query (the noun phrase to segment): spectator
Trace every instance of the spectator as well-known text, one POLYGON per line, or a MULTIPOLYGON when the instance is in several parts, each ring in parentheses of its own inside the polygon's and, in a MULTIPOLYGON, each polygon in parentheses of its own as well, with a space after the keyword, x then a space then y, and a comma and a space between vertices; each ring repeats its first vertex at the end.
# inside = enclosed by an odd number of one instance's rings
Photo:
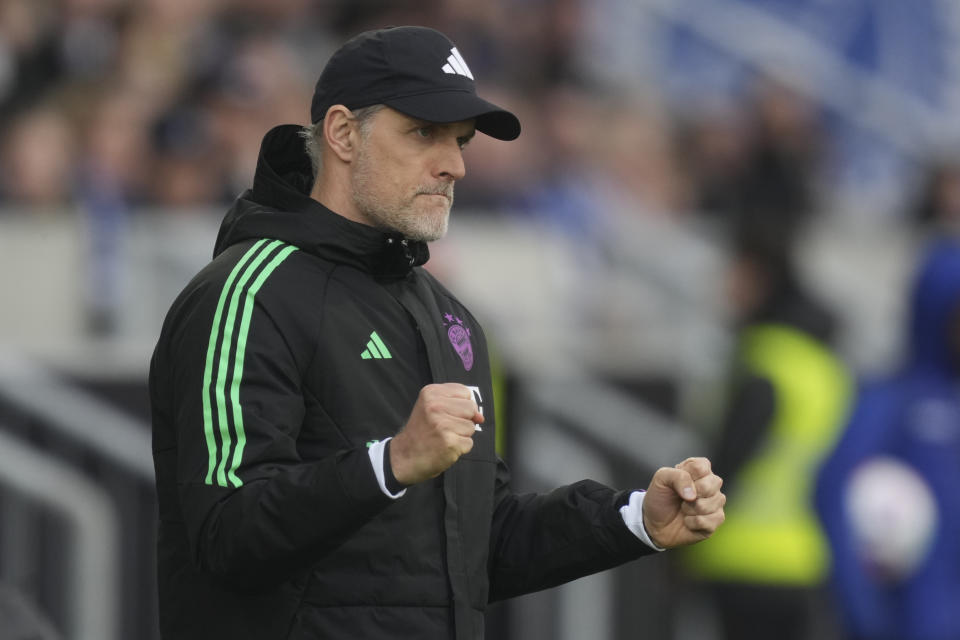
POLYGON ((690 168, 693 205, 702 213, 718 218, 726 228, 736 224, 736 217, 746 211, 756 216, 775 210, 783 223, 792 225, 800 223, 815 210, 816 184, 822 153, 822 136, 815 112, 807 101, 776 82, 761 79, 756 86, 751 100, 743 110, 729 105, 713 106, 693 119, 680 138, 684 161, 690 168))
POLYGON ((20 114, 8 129, 0 153, 0 194, 7 203, 26 207, 49 208, 65 205, 71 201, 74 176, 75 152, 75 137, 69 122, 60 112, 50 106, 20 114))
POLYGON ((915 225, 935 232, 946 232, 955 233, 960 230, 960 157, 947 156, 931 164, 922 177, 919 192, 908 214, 915 225))
POLYGON ((864 381, 858 393, 856 407, 840 441, 823 468, 818 481, 817 502, 835 559, 833 584, 849 637, 859 640, 944 640, 960 638, 960 501, 960 391, 960 243, 954 239, 940 239, 929 248, 913 284, 910 319, 902 367, 881 380, 864 381))
POLYGON ((726 478, 730 504, 727 522, 710 543, 688 553, 694 574, 705 581, 713 595, 727 640, 743 640, 776 638, 802 640, 818 637, 814 632, 822 614, 821 588, 828 572, 829 554, 813 508, 813 483, 818 466, 833 444, 848 410, 849 384, 848 371, 832 349, 833 316, 807 293, 796 271, 791 250, 795 237, 777 216, 770 214, 762 218, 743 217, 737 231, 728 295, 738 316, 739 326, 728 411, 712 456, 726 478))
POLYGON ((9 0, 0 4, 0 121, 4 120, 25 107, 36 103, 50 87, 61 79, 62 65, 58 52, 58 17, 52 2, 41 0, 9 0))

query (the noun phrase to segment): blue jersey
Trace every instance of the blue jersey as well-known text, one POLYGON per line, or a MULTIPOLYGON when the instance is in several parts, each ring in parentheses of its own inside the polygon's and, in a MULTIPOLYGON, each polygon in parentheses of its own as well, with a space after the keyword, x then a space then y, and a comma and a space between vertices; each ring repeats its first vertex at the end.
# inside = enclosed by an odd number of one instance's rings
POLYGON ((851 419, 835 451, 823 465, 818 481, 817 504, 833 552, 833 581, 848 629, 858 638, 910 640, 960 640, 960 491, 960 389, 958 385, 960 330, 960 244, 943 241, 930 248, 912 291, 908 353, 904 367, 886 379, 862 383, 851 419), (864 561, 853 532, 845 496, 851 477, 858 465, 881 456, 891 457, 917 471, 930 489, 937 509, 937 524, 931 540, 918 563, 902 576, 880 578, 864 561))

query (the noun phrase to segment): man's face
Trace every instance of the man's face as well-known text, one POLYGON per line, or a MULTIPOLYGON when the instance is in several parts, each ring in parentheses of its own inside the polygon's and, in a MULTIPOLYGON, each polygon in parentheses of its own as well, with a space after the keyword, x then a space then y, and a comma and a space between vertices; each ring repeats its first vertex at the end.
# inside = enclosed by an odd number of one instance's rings
POLYGON ((360 214, 369 224, 382 229, 395 231, 412 240, 433 241, 445 235, 453 199, 454 185, 465 173, 462 151, 474 134, 474 120, 445 124, 430 123, 412 118, 387 107, 374 114, 366 137, 362 137, 353 163, 352 180, 353 201, 360 214))
POLYGON ((727 309, 733 321, 742 321, 748 318, 758 310, 764 299, 769 293, 769 277, 756 261, 744 256, 734 258, 728 266, 723 285, 726 297, 727 309))

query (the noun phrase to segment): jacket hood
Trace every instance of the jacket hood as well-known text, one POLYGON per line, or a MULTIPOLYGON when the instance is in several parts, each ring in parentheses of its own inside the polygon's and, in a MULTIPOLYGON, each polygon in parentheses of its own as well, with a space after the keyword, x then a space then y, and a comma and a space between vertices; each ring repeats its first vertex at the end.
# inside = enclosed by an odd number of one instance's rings
POLYGON ((407 240, 399 234, 387 232, 352 221, 328 209, 309 196, 313 180, 312 167, 297 125, 281 125, 269 130, 262 142, 252 189, 243 193, 227 213, 220 227, 214 250, 214 258, 232 245, 245 240, 264 238, 278 239, 332 262, 353 266, 381 277, 403 277, 414 267, 424 264, 429 258, 427 243, 407 240))
POLYGON ((960 361, 958 345, 960 341, 955 324, 960 306, 960 242, 953 239, 944 239, 936 242, 929 248, 914 280, 911 298, 909 329, 909 363, 911 367, 930 370, 949 375, 956 375, 960 361))

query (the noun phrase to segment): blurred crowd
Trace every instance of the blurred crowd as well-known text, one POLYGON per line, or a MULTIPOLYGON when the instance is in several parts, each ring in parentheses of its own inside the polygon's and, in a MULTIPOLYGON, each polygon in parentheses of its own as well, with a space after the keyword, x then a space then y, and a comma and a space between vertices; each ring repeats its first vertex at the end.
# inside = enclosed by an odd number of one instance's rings
POLYGON ((752 198, 787 207, 791 216, 809 210, 824 151, 816 110, 794 94, 770 82, 758 82, 741 104, 700 104, 683 112, 664 106, 655 92, 598 78, 583 61, 593 44, 588 30, 600 5, 573 0, 501 0, 479 3, 466 0, 6 0, 0 9, 0 203, 10 210, 42 211, 80 204, 110 210, 149 206, 183 208, 226 205, 250 183, 261 135, 276 123, 305 123, 313 81, 331 51, 347 37, 365 29, 390 24, 418 23, 440 28, 458 43, 487 93, 519 113, 525 134, 509 147, 478 139, 469 151, 470 178, 458 190, 459 209, 494 208, 545 218, 571 233, 596 232, 610 211, 668 213, 706 210, 725 217, 752 198))
MULTIPOLYGON (((110 209, 139 207, 190 208, 226 205, 250 183, 261 135, 276 123, 307 123, 309 99, 318 71, 334 48, 360 30, 391 24, 426 24, 448 33, 464 51, 485 92, 519 113, 525 132, 516 143, 503 146, 478 138, 468 153, 470 178, 458 187, 459 210, 494 209, 541 217, 571 233, 601 234, 610 212, 669 214, 699 212, 725 220, 749 207, 775 208, 793 221, 818 208, 818 197, 837 157, 818 107, 767 77, 745 77, 741 94, 668 105, 655 83, 603 73, 596 54, 602 53, 607 4, 573 0, 423 0, 5 0, 0 6, 0 203, 7 210, 43 211, 79 204, 110 209)), ((955 217, 960 209, 960 170, 954 158, 935 158, 903 215, 924 225, 955 217)))
MULTIPOLYGON (((510 146, 478 138, 467 153, 470 178, 458 187, 459 210, 492 209, 537 217, 573 234, 602 235, 613 212, 668 214, 699 212, 726 222, 748 208, 773 208, 794 221, 816 209, 834 155, 817 106, 765 77, 745 78, 742 94, 668 105, 654 83, 620 81, 597 72, 598 24, 603 25, 605 4, 573 0, 424 0, 7 0, 0 5, 0 203, 8 211, 43 211, 78 205, 113 212, 140 207, 194 208, 226 205, 250 184, 262 133, 278 123, 307 123, 309 98, 319 70, 336 45, 361 30, 392 24, 426 24, 448 33, 464 51, 485 92, 519 113, 525 133, 510 146)), ((905 215, 923 224, 955 215, 960 208, 957 163, 937 161, 905 215)))
MULTIPOLYGON (((523 85, 526 97, 552 91, 565 75, 564 45, 575 22, 576 3, 526 3, 514 20, 503 19, 508 3, 299 0, 11 0, 0 5, 0 131, 2 139, 0 198, 4 204, 40 209, 105 198, 129 204, 185 207, 227 203, 249 184, 262 134, 276 123, 306 123, 312 85, 327 56, 350 34, 384 24, 425 23, 448 31, 468 52, 476 75, 499 91, 508 93, 523 85)), ((496 184, 495 194, 474 184, 474 201, 486 203, 513 196, 550 153, 535 143, 545 137, 534 132, 509 156, 492 157, 497 151, 481 149, 477 173, 485 184, 496 184)), ((507 101, 521 111, 532 109, 512 95, 507 101)), ((582 144, 583 140, 563 140, 558 144, 582 144)))

